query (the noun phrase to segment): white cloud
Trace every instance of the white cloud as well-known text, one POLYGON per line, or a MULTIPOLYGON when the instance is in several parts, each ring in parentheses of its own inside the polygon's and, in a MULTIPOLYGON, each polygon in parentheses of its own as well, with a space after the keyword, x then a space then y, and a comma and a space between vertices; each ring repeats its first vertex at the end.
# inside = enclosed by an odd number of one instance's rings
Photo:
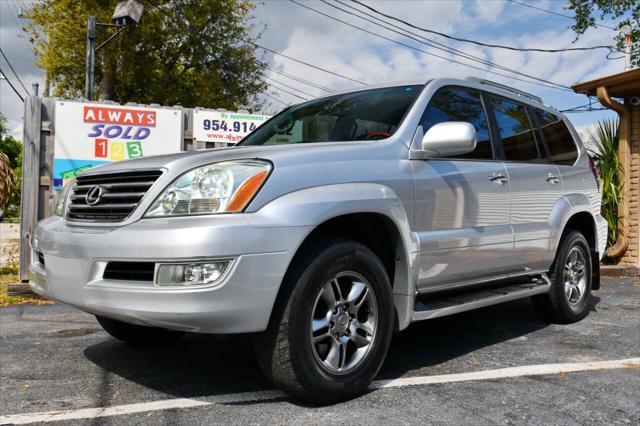
MULTIPOLYGON (((268 23, 271 29, 277 28, 279 48, 289 55, 369 83, 405 80, 425 80, 435 77, 458 77, 475 76, 489 79, 534 93, 541 96, 560 109, 572 107, 587 102, 584 96, 543 87, 496 74, 512 74, 503 70, 482 71, 460 65, 386 41, 300 7, 287 9, 291 14, 285 20, 279 12, 283 4, 296 6, 288 2, 267 2, 257 10, 256 17, 268 23)), ((574 44, 575 34, 568 28, 573 21, 505 2, 479 0, 475 2, 417 2, 411 1, 367 2, 377 9, 418 25, 462 37, 491 43, 523 47, 562 48, 612 43, 614 32, 601 28, 590 30, 574 44)), ((482 47, 472 44, 456 42, 413 29, 411 31, 503 66, 567 86, 595 77, 622 71, 621 62, 605 60, 606 50, 581 51, 553 53, 520 52, 482 47)), ((437 55, 468 63, 475 67, 486 68, 485 66, 423 45, 333 9, 318 1, 306 1, 305 5, 318 9, 373 32, 402 42, 437 55)), ((303 76, 318 83, 339 89, 358 86, 357 84, 275 56, 272 61, 286 72, 303 76)), ((610 114, 606 112, 571 115, 572 121, 579 125, 610 114)), ((548 1, 536 4, 540 7, 567 13, 554 2, 548 1)), ((296 102, 294 97, 280 93, 281 97, 289 102, 296 102)), ((528 80, 524 75, 516 78, 528 80)), ((268 46, 269 37, 263 42, 268 46)))
POLYGON ((585 125, 576 127, 576 130, 586 148, 589 150, 595 150, 596 144, 593 139, 592 135, 594 134, 597 127, 597 123, 592 123, 585 125))
MULTIPOLYGON (((560 109, 586 103, 584 96, 549 89, 462 66, 389 42, 314 13, 288 1, 264 1, 254 11, 257 34, 265 23, 267 27, 258 43, 282 53, 367 83, 409 80, 425 81, 434 77, 459 77, 474 76, 492 79, 542 96, 560 109)), ((613 32, 602 28, 589 30, 573 45, 575 34, 568 28, 572 21, 504 1, 365 1, 376 9, 426 28, 484 42, 525 47, 558 48, 612 43, 613 32)), ((566 85, 623 70, 621 61, 606 61, 606 51, 569 52, 548 54, 515 52, 507 50, 484 48, 472 44, 456 42, 412 29, 417 34, 516 70, 566 85)), ((42 82, 42 73, 33 66, 33 56, 7 8, 14 3, 0 1, 0 44, 29 88, 32 81, 42 82)), ((272 66, 285 72, 336 89, 346 89, 359 84, 268 53, 267 58, 272 66)), ((304 4, 373 32, 447 58, 462 60, 457 56, 428 47, 341 12, 318 1, 302 0, 304 4)), ((15 128, 22 118, 22 105, 4 82, 0 82, 1 97, 0 108, 15 128)), ((276 79, 316 96, 327 93, 269 72, 276 79)), ((571 119, 581 126, 600 117, 605 113, 575 114, 571 119)), ((555 1, 545 0, 534 5, 567 14, 555 1)), ((276 89, 282 101, 295 103, 301 100, 276 89)), ((281 106, 275 103, 268 109, 272 112, 281 106)), ((401 25, 395 21, 385 20, 396 25, 401 25)), ((363 8, 348 1, 351 6, 363 8)), ((470 63, 481 68, 485 65, 470 63)))
MULTIPOLYGON (((9 80, 22 96, 31 93, 33 83, 38 81, 41 90, 44 83, 42 74, 34 65, 34 57, 29 44, 26 33, 20 28, 27 22, 18 18, 18 11, 13 2, 0 1, 0 46, 25 87, 23 87, 13 74, 6 61, 0 57, 0 67, 7 76, 9 80)), ((11 134, 22 140, 22 128, 23 104, 6 81, 0 80, 0 112, 6 116, 11 134)))

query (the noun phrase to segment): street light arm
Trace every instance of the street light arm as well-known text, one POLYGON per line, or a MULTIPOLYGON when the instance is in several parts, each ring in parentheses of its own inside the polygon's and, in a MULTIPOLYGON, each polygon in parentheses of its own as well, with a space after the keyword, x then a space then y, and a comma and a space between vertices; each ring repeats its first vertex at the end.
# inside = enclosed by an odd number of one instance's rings
POLYGON ((119 28, 120 29, 110 36, 99 45, 95 48, 95 52, 97 52, 99 50, 111 40, 119 34, 125 29, 126 29, 126 26, 118 26, 119 28))
POLYGON ((118 24, 112 24, 108 23, 96 22, 96 26, 107 27, 115 27, 119 28, 126 27, 126 25, 118 24))

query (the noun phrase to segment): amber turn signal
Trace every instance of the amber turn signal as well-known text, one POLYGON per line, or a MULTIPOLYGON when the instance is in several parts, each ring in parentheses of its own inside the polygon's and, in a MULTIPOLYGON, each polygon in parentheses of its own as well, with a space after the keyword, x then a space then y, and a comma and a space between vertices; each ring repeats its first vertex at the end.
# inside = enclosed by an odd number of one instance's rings
POLYGON ((240 186, 227 206, 226 211, 229 212, 238 212, 242 211, 264 182, 268 174, 268 171, 262 171, 248 179, 240 186))

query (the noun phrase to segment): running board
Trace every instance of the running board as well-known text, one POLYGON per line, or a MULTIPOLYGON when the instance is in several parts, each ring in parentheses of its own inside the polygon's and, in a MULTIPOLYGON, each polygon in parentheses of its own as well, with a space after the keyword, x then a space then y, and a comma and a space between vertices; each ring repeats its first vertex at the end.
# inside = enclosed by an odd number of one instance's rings
POLYGON ((500 287, 494 287, 490 289, 481 289, 461 294, 451 295, 436 299, 432 299, 427 301, 416 301, 413 316, 413 321, 418 321, 436 318, 455 314, 484 307, 502 303, 548 292, 551 285, 551 282, 545 273, 534 277, 527 277, 525 282, 512 282, 500 287))

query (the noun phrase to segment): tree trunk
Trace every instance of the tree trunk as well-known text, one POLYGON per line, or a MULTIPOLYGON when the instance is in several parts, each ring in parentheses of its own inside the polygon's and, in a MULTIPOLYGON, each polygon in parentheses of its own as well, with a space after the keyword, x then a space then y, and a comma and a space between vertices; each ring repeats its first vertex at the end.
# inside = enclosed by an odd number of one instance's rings
POLYGON ((102 51, 102 78, 100 82, 100 90, 99 97, 104 100, 113 100, 116 96, 115 92, 117 76, 117 55, 113 49, 106 48, 106 49, 102 51))

